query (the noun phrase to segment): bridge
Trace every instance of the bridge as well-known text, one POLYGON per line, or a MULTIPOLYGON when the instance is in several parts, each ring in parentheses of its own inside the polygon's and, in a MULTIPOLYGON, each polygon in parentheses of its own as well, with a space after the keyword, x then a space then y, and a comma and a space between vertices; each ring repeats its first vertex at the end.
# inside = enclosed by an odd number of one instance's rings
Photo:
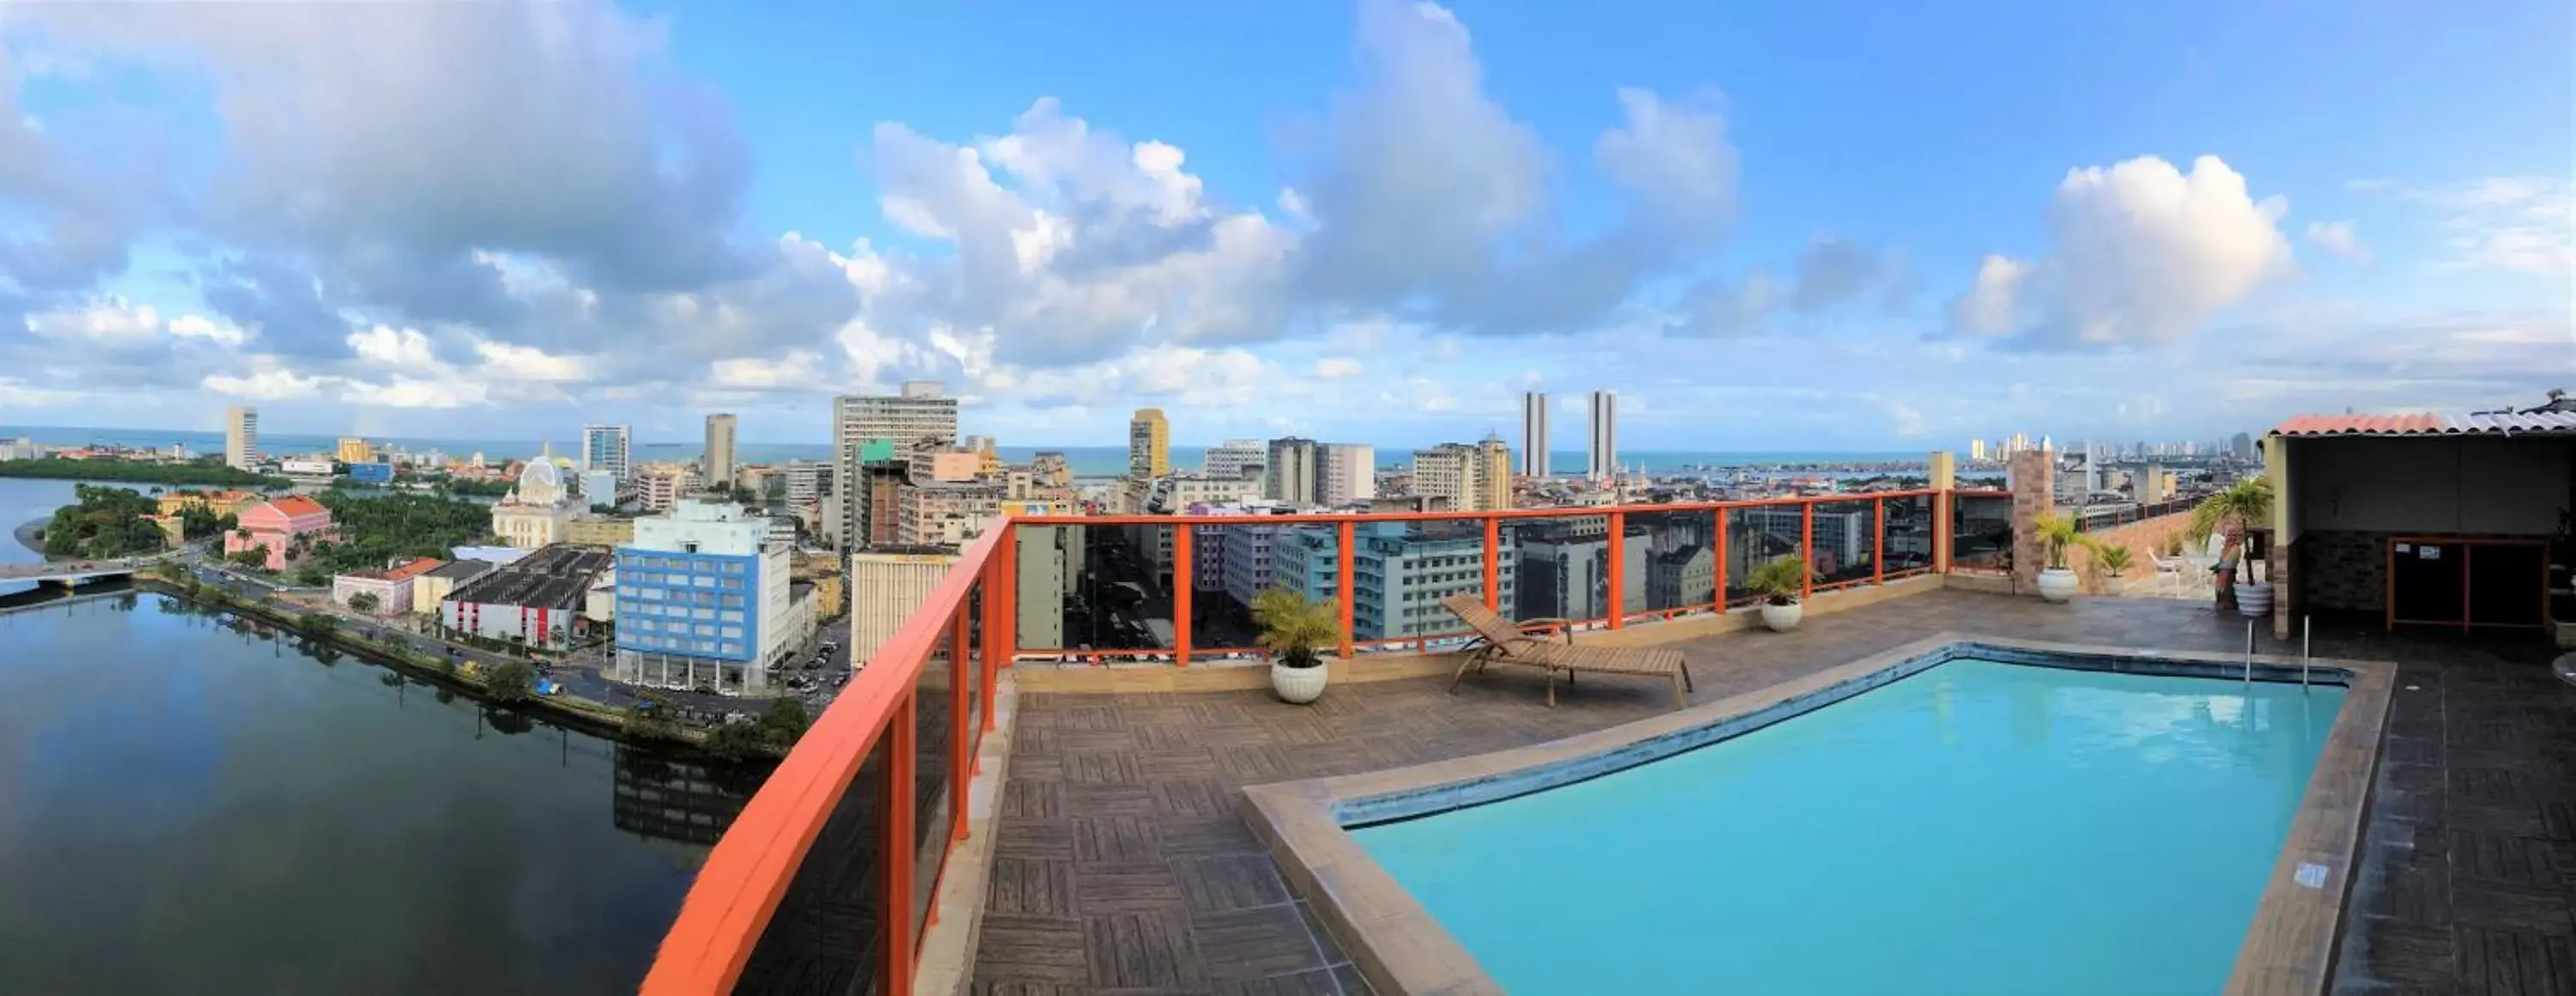
POLYGON ((102 578, 130 577, 141 570, 169 559, 176 554, 164 553, 150 556, 98 560, 60 561, 20 565, 0 565, 0 583, 25 581, 42 582, 56 582, 69 586, 102 578))

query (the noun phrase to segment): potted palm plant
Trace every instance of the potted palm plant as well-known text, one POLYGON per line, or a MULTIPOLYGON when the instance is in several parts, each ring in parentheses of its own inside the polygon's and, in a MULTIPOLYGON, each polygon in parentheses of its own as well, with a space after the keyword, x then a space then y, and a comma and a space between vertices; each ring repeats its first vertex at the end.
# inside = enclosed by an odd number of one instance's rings
POLYGON ((2241 574, 2239 567, 2247 529, 2270 518, 2275 494, 2267 477, 2250 477, 2202 500, 2195 508, 2188 533, 2194 541, 2204 541, 2212 534, 2224 536, 2215 582, 2225 594, 2232 594, 2240 612, 2249 618, 2269 615, 2273 595, 2268 581, 2254 581, 2249 563, 2241 574))
POLYGON ((2123 595, 2125 590, 2125 573, 2132 564, 2132 555, 2129 547, 2112 544, 2098 544, 2093 549, 2093 563, 2100 575, 2100 588, 2103 594, 2114 596, 2123 595))
POLYGON ((1340 626, 1334 606, 1307 597, 1283 585, 1266 590, 1255 596, 1251 612, 1260 630, 1258 642, 1276 655, 1270 668, 1273 690, 1282 700, 1294 704, 1308 704, 1319 698, 1327 686, 1328 672, 1319 648, 1340 638, 1340 626))
POLYGON ((1802 619, 1803 609, 1801 601, 1807 583, 1807 566, 1802 557, 1788 556, 1759 565, 1747 577, 1746 588, 1763 596, 1760 612, 1764 625, 1772 631, 1785 633, 1795 629, 1802 619))
POLYGON ((2083 539, 2072 519, 2055 513, 2045 513, 2031 520, 2036 538, 2045 553, 2044 568, 2038 576, 2039 594, 2048 602, 2061 604, 2070 601, 2080 588, 2080 581, 2068 563, 2068 550, 2083 539))

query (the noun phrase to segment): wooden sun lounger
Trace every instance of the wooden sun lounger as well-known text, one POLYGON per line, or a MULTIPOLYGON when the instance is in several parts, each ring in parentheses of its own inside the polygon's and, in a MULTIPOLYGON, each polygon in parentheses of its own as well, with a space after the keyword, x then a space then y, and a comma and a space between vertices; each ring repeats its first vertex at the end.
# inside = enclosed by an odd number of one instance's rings
POLYGON ((1563 670, 1572 686, 1576 672, 1629 675, 1665 678, 1671 682, 1675 709, 1686 707, 1691 682, 1682 653, 1673 649, 1582 647, 1573 645, 1571 623, 1560 619, 1537 619, 1513 623, 1486 606, 1479 595, 1463 593, 1443 600, 1441 604, 1476 632, 1478 639, 1469 649, 1448 689, 1452 692, 1471 669, 1480 671, 1490 662, 1537 667, 1546 675, 1549 708, 1555 706, 1554 674, 1563 670), (1552 627, 1565 638, 1560 643, 1527 631, 1552 627))

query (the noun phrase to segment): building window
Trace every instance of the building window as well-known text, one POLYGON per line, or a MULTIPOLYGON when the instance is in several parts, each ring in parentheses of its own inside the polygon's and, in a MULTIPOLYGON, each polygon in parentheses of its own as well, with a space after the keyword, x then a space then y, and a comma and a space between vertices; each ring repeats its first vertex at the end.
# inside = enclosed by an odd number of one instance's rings
POLYGON ((740 562, 728 562, 723 565, 723 572, 729 574, 742 574, 744 565, 740 562))
POLYGON ((731 622, 741 622, 745 614, 739 611, 727 610, 719 613, 718 618, 721 620, 731 622))

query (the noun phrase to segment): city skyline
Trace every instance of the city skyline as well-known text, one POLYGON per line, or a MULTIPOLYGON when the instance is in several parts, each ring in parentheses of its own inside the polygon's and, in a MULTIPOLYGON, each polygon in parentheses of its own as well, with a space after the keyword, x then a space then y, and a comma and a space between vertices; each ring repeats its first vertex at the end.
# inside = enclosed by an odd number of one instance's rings
POLYGON ((0 265, 17 286, 0 321, 0 423, 216 430, 227 406, 256 405, 268 434, 506 438, 531 425, 629 424, 639 440, 696 437, 706 412, 736 412, 743 441, 826 441, 836 394, 888 394, 907 379, 945 380, 979 433, 1045 445, 1110 444, 1138 406, 1167 411, 1174 446, 1292 435, 1403 447, 1513 433, 1524 392, 1548 392, 1554 424, 1582 424, 1587 391, 1617 393, 1622 449, 1901 451, 2045 425, 2059 438, 2208 438, 2261 429, 2297 412, 2525 405, 2569 375, 2568 92, 2570 13, 2558 6, 2429 21, 2389 9, 2338 14, 2342 44, 2273 50, 2308 14, 2212 4, 2204 15, 2044 8, 1983 20, 1851 5, 1779 10, 1486 10, 1374 1, 1206 12, 1207 24, 1026 8, 1008 32, 942 12, 804 9, 757 18, 694 2, 634 9, 593 2, 199 10, 148 19, 85 4, 33 8, 8 24, 16 244, 0 265), (904 81, 822 97, 790 83, 857 60, 904 81))

